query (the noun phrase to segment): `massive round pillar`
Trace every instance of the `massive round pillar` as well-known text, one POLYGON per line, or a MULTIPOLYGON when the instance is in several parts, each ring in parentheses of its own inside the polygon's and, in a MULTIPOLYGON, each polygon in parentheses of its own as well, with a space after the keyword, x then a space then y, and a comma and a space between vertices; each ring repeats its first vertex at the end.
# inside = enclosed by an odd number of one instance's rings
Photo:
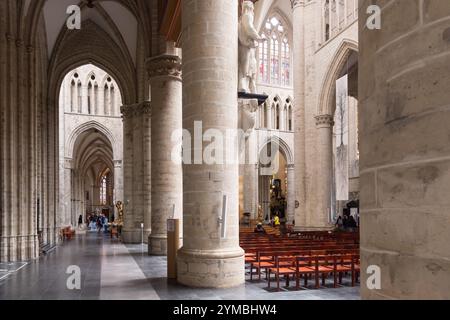
POLYGON ((123 173, 124 179, 123 201, 124 205, 124 210, 122 236, 124 242, 129 243, 137 243, 146 242, 151 231, 151 209, 150 186, 151 176, 150 153, 151 123, 150 119, 151 115, 151 110, 149 101, 137 104, 120 107, 123 115, 124 145, 123 173))
MULTIPOLYGON (((379 2, 382 7, 382 26, 380 30, 368 30, 363 19, 359 21, 360 31, 359 84, 360 183, 361 225, 361 294, 364 299, 450 299, 450 231, 450 200, 449 193, 450 171, 450 107, 450 63, 450 2, 441 0, 431 1, 397 1, 379 2), (377 288, 376 278, 381 280, 377 288)), ((360 15, 364 16, 366 8, 372 1, 360 1, 360 15)))
POLYGON ((318 158, 317 156, 318 169, 316 177, 317 185, 317 205, 318 207, 315 215, 308 215, 307 220, 307 224, 309 228, 325 229, 330 227, 331 194, 332 190, 332 137, 333 117, 330 115, 321 115, 316 117, 317 139, 317 146, 318 158))
POLYGON ((306 159, 305 154, 306 150, 305 141, 305 52, 304 17, 305 5, 304 0, 291 0, 293 15, 293 19, 296 23, 293 24, 293 33, 296 37, 293 37, 293 64, 294 74, 293 78, 294 100, 294 123, 295 165, 295 189, 296 199, 299 204, 295 211, 295 225, 301 227, 306 225, 306 219, 307 215, 306 208, 306 159))
POLYGON ((181 71, 181 60, 178 56, 168 55, 163 55, 147 60, 147 68, 150 77, 152 104, 152 133, 151 150, 152 155, 151 170, 152 174, 151 187, 152 210, 151 219, 152 232, 149 238, 149 254, 158 255, 167 255, 167 219, 171 217, 173 212, 178 219, 182 211, 182 165, 171 159, 173 144, 171 135, 182 127, 182 94, 181 71))
MULTIPOLYGON (((220 139, 216 139, 216 161, 225 149, 225 154, 235 153, 231 161, 217 161, 211 164, 205 163, 206 158, 199 164, 189 164, 185 162, 183 166, 183 218, 184 234, 183 245, 178 254, 178 281, 184 285, 200 287, 229 287, 243 284, 245 280, 244 267, 244 252, 239 246, 238 195, 239 186, 238 179, 239 170, 236 143, 236 148, 223 148, 220 139), (223 200, 226 195, 226 217, 220 224, 219 219, 222 215, 223 200)), ((200 122, 204 132, 226 137, 226 130, 237 130, 238 121, 237 98, 238 40, 238 0, 184 0, 182 4, 183 94, 183 126, 194 136, 194 122, 200 122)), ((197 159, 202 153, 211 142, 202 142, 202 137, 195 137, 196 143, 192 143, 191 154, 197 159)), ((201 130, 196 129, 197 134, 202 134, 201 130)))

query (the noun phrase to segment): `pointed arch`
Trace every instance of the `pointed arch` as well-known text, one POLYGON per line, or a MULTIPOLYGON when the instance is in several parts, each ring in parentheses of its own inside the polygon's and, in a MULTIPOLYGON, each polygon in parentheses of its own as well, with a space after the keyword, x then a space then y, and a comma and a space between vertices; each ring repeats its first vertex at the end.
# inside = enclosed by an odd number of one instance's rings
POLYGON ((335 108, 333 101, 334 93, 336 89, 336 81, 338 77, 340 72, 344 66, 348 58, 352 52, 358 52, 358 45, 355 41, 348 39, 344 39, 339 47, 336 52, 327 69, 328 70, 323 81, 317 112, 318 115, 330 115, 334 114, 335 108))
POLYGON ((102 124, 96 121, 89 121, 79 126, 71 132, 66 143, 67 147, 65 157, 68 158, 73 158, 73 152, 75 143, 79 136, 85 132, 92 129, 98 130, 100 132, 107 138, 112 146, 114 158, 119 154, 119 147, 115 138, 110 130, 102 124))
POLYGON ((290 165, 294 165, 294 155, 291 149, 285 140, 277 136, 269 136, 271 137, 267 137, 261 145, 258 151, 258 155, 262 153, 269 143, 276 143, 279 148, 279 150, 283 155, 286 159, 287 164, 290 165))

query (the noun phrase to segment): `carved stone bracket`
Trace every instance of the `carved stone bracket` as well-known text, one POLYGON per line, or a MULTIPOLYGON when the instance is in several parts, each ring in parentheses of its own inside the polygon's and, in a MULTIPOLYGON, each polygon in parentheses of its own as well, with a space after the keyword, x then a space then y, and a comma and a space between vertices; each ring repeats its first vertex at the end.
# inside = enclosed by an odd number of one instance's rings
POLYGON ((150 79, 157 77, 166 77, 164 76, 174 77, 178 80, 181 80, 182 70, 182 65, 180 57, 172 55, 163 55, 147 59, 146 66, 150 79))
POLYGON ((239 114, 239 122, 240 128, 244 130, 245 131, 254 129, 256 121, 256 112, 258 108, 258 100, 256 99, 250 99, 246 100, 240 99, 238 100, 239 114))

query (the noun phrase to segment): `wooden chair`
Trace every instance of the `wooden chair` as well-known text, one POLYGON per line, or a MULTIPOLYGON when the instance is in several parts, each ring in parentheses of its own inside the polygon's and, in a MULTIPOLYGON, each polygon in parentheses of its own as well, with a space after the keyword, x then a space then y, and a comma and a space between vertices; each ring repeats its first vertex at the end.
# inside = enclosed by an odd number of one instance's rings
POLYGON ((114 235, 118 240, 119 237, 118 226, 111 226, 110 231, 111 240, 112 239, 114 235))
POLYGON ((63 238, 69 240, 70 240, 75 236, 75 232, 73 229, 72 231, 70 227, 65 227, 63 230, 63 238))

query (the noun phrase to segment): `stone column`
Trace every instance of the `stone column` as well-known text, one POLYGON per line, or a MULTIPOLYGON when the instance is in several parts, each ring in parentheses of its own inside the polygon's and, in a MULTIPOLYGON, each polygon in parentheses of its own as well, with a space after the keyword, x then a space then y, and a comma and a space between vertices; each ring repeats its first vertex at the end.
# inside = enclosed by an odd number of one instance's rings
POLYGON ((182 165, 172 160, 172 150, 174 146, 172 142, 172 133, 182 128, 182 94, 181 71, 181 60, 178 56, 168 55, 162 55, 147 60, 147 69, 150 76, 152 104, 152 135, 151 149, 152 159, 151 168, 152 176, 151 185, 152 215, 151 224, 152 232, 149 238, 148 246, 149 254, 158 255, 167 255, 167 220, 172 214, 174 205, 176 217, 181 219, 182 205, 182 165))
POLYGON ((287 214, 286 218, 288 223, 292 223, 295 219, 295 166, 292 164, 288 164, 287 167, 287 214))
POLYGON ((243 176, 243 210, 250 213, 252 219, 255 219, 257 214, 257 190, 258 186, 257 175, 257 171, 254 171, 258 161, 257 135, 254 129, 257 121, 258 100, 254 99, 238 99, 239 129, 242 129, 243 136, 240 140, 239 148, 240 147, 239 155, 240 159, 240 176, 243 176))
POLYGON ((72 180, 72 176, 73 160, 70 158, 66 158, 64 161, 64 188, 63 199, 59 200, 62 201, 65 209, 64 211, 64 215, 61 219, 62 226, 68 226, 71 221, 72 212, 71 195, 72 194, 71 187, 73 183, 72 180))
POLYGON ((251 213, 251 219, 256 219, 257 215, 257 188, 258 184, 257 181, 257 171, 255 171, 255 164, 251 163, 249 164, 245 164, 243 169, 244 177, 244 188, 243 192, 244 208, 244 212, 248 212, 251 213))
POLYGON ((304 226, 306 223, 306 194, 305 190, 306 186, 306 158, 305 154, 306 150, 305 143, 305 57, 305 47, 304 24, 304 0, 291 0, 293 12, 293 21, 299 22, 293 24, 293 33, 296 37, 293 37, 293 86, 294 92, 293 111, 294 125, 295 165, 295 189, 296 199, 299 203, 299 207, 295 209, 295 218, 296 226, 304 226))
POLYGON ((317 139, 317 153, 318 151, 317 163, 318 171, 316 176, 317 196, 317 210, 307 215, 307 224, 308 228, 315 228, 322 229, 330 227, 329 216, 331 205, 332 175, 332 135, 333 117, 330 115, 321 115, 316 117, 317 139))
POLYGON ((123 161, 121 160, 115 160, 113 161, 114 165, 114 186, 115 200, 114 198, 115 203, 114 204, 118 201, 122 201, 123 203, 123 196, 124 198, 123 191, 123 161))
POLYGON ((120 107, 123 115, 124 145, 123 167, 124 177, 124 224, 122 234, 124 242, 131 243, 140 243, 142 239, 141 228, 141 223, 144 223, 144 242, 147 242, 147 238, 151 231, 151 201, 148 195, 150 192, 146 186, 151 180, 151 169, 149 164, 150 132, 150 121, 151 111, 149 102, 144 102, 139 104, 124 106, 120 107))
POLYGON ((133 146, 133 111, 131 106, 122 106, 121 111, 123 119, 123 139, 124 153, 123 157, 124 165, 124 197, 123 201, 124 207, 122 235, 123 241, 127 243, 132 242, 133 234, 136 233, 133 216, 133 203, 131 202, 133 190, 133 146))
MULTIPOLYGON (((365 299, 450 299, 450 199, 449 195, 450 173, 450 151, 449 136, 450 110, 449 106, 450 94, 448 87, 450 80, 450 2, 441 0, 433 1, 407 1, 397 0, 379 4, 382 8, 382 26, 380 30, 368 30, 363 19, 359 20, 360 40, 359 71, 359 102, 361 237, 361 295, 365 299), (365 272, 369 266, 379 266, 381 283, 379 290, 369 290, 366 284, 370 274, 365 272)), ((360 13, 364 14, 367 7, 372 1, 360 1, 360 13)))
MULTIPOLYGON (((245 280, 244 267, 244 252, 239 246, 238 189, 239 191, 237 149, 228 147, 226 152, 237 152, 233 158, 235 163, 215 164, 183 165, 183 208, 184 244, 178 254, 178 281, 185 285, 199 287, 230 287, 243 284, 245 280), (221 216, 223 195, 227 196, 227 212, 225 222, 225 234, 221 234, 222 224, 217 220, 221 216)), ((203 130, 214 129, 225 137, 227 129, 237 130, 238 120, 237 106, 238 32, 238 0, 183 0, 182 4, 183 64, 183 127, 194 134, 194 121, 202 121, 203 130)), ((195 143, 191 149, 192 155, 201 152, 209 143, 195 143)), ((216 152, 221 152, 221 146, 217 146, 216 152)))

